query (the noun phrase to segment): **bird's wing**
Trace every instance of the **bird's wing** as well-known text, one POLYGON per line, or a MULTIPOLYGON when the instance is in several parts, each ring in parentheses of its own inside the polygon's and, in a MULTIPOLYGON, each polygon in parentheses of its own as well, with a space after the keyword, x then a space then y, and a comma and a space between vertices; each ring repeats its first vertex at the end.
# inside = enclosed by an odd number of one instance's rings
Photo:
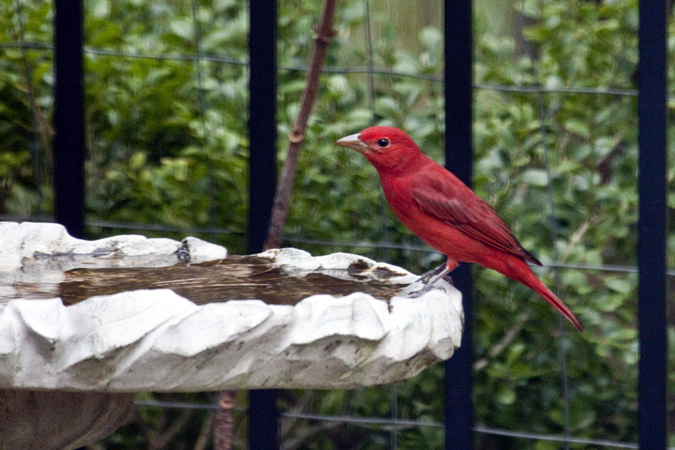
POLYGON ((416 177, 412 184, 413 198, 422 210, 428 214, 444 222, 472 238, 486 245, 506 253, 510 253, 536 264, 541 265, 537 258, 523 249, 508 227, 490 206, 447 170, 439 166, 442 171, 432 170, 423 177, 416 177))

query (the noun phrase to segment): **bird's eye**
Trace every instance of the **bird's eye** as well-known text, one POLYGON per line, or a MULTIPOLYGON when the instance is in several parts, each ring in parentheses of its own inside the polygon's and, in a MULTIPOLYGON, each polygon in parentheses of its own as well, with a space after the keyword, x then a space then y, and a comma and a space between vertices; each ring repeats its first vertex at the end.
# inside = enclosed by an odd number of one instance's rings
POLYGON ((390 143, 389 139, 385 138, 382 138, 377 141, 377 145, 382 148, 384 148, 388 147, 390 143))

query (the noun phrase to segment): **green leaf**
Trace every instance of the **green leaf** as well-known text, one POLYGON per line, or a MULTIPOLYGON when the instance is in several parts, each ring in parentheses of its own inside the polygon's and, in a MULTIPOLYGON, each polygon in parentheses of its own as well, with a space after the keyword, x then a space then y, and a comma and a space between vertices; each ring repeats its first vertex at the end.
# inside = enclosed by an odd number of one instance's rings
POLYGON ((548 177, 546 171, 538 169, 529 169, 522 174, 522 181, 528 184, 541 187, 545 187, 548 183, 548 177))
POLYGON ((141 167, 145 165, 147 158, 147 154, 143 152, 137 152, 132 155, 132 156, 130 160, 130 168, 133 170, 137 170, 141 168, 141 167))
POLYGON ((570 119, 565 122, 565 128, 569 131, 575 134, 585 138, 590 138, 590 130, 588 122, 586 122, 576 119, 570 119))
POLYGON ((605 285, 609 288, 616 292, 624 294, 628 294, 632 291, 634 286, 626 280, 617 278, 613 278, 606 280, 605 285))
POLYGON ((514 390, 510 388, 505 386, 501 386, 498 390, 496 394, 496 398, 498 402, 504 405, 511 405, 515 402, 516 398, 516 394, 514 390))
POLYGON ((176 35, 187 41, 191 41, 194 37, 194 33, 193 26, 190 20, 184 18, 180 18, 172 21, 170 27, 171 31, 176 35))

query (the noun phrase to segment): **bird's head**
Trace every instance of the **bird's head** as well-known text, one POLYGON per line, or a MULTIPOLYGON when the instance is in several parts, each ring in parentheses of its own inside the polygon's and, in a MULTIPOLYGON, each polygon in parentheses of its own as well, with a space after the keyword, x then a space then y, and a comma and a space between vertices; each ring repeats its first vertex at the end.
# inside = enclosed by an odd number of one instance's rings
POLYGON ((402 172, 409 168, 416 159, 423 156, 419 148, 411 138, 404 131, 391 127, 378 126, 365 129, 359 133, 347 136, 338 140, 336 144, 353 149, 364 155, 380 173, 386 171, 393 174, 402 172))

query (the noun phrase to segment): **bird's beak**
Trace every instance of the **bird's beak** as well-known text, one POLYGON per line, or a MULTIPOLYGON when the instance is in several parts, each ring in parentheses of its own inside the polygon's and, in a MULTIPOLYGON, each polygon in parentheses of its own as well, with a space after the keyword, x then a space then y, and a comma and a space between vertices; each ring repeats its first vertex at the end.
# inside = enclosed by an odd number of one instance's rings
POLYGON ((342 146, 350 148, 357 151, 361 153, 368 151, 368 146, 359 139, 360 133, 350 135, 342 138, 337 141, 336 144, 342 146))

